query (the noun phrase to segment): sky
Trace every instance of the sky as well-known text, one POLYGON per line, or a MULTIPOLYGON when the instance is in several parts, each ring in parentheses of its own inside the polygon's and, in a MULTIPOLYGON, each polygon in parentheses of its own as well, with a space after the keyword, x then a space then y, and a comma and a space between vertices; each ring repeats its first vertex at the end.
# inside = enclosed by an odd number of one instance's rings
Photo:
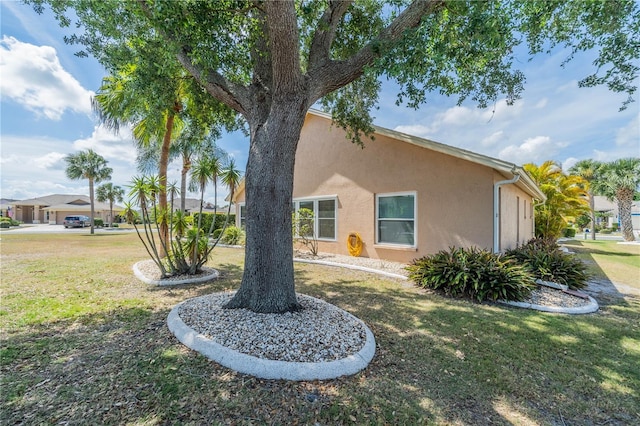
MULTIPOLYGON (((70 181, 65 174, 65 156, 90 148, 105 158, 113 171, 111 182, 126 189, 137 172, 135 163, 136 153, 130 132, 126 128, 115 134, 103 128, 91 110, 90 99, 107 73, 94 58, 76 58, 77 47, 66 45, 62 38, 71 31, 61 29, 49 12, 39 16, 28 6, 14 0, 0 0, 0 197, 20 200, 53 194, 88 194, 88 181, 70 181)), ((377 110, 372 111, 375 125, 422 137, 521 165, 527 163, 540 164, 547 160, 557 161, 566 170, 578 161, 590 158, 601 161, 640 156, 640 103, 637 98, 625 111, 618 111, 627 95, 609 92, 606 87, 578 88, 578 81, 592 71, 592 56, 582 55, 562 67, 567 51, 560 50, 531 59, 524 54, 517 65, 527 76, 523 97, 510 107, 502 99, 483 110, 470 103, 457 104, 457 99, 434 94, 427 103, 416 110, 396 104, 397 87, 391 82, 384 82, 377 110)), ((233 156, 239 169, 244 170, 248 157, 249 139, 239 132, 225 135, 218 141, 219 146, 233 156)), ((169 168, 169 181, 179 181, 180 162, 173 162, 169 168)), ((219 188, 218 205, 225 205, 226 190, 219 188)), ((212 188, 204 195, 207 201, 214 202, 212 188)))

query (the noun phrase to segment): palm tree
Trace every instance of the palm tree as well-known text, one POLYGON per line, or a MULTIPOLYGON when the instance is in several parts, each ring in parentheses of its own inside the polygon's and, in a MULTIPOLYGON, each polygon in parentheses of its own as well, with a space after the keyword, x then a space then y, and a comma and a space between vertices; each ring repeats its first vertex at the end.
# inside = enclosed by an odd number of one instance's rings
POLYGON ((598 180, 595 190, 606 196, 610 200, 616 199, 618 206, 622 233, 625 241, 634 241, 633 227, 631 211, 634 194, 640 184, 640 158, 622 158, 609 163, 604 164, 601 169, 601 179, 598 180))
POLYGON ((89 179, 89 184, 90 206, 91 212, 90 221, 91 225, 89 233, 94 234, 94 217, 95 213, 94 202, 94 183, 98 183, 110 179, 113 170, 107 166, 107 161, 93 150, 89 149, 85 151, 81 151, 76 154, 71 154, 64 158, 67 164, 66 173, 67 177, 72 180, 89 179))
POLYGON ((599 176, 599 171, 602 166, 602 163, 591 159, 585 159, 578 162, 568 170, 573 175, 580 176, 587 184, 586 188, 588 194, 590 209, 590 219, 591 237, 594 241, 596 239, 595 226, 596 222, 595 218, 594 193, 593 189, 599 176))
POLYGON ((577 216, 588 211, 588 203, 585 198, 587 194, 585 189, 586 183, 582 177, 565 175, 558 164, 552 161, 546 161, 540 166, 530 163, 523 166, 547 198, 546 202, 536 206, 536 213, 535 230, 536 236, 542 237, 557 238, 561 236, 568 223, 568 218, 577 216))
POLYGON ((105 183, 97 188, 96 195, 97 201, 104 202, 109 201, 110 211, 109 224, 110 228, 113 224, 113 206, 114 202, 122 202, 124 195, 124 189, 118 186, 115 186, 111 183, 105 183))

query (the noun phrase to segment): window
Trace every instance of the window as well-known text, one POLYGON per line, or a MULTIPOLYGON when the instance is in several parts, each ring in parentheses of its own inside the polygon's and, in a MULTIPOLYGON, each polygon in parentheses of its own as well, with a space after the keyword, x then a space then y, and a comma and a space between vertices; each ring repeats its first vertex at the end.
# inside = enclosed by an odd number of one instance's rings
POLYGON ((416 215, 416 195, 414 191, 410 193, 380 194, 376 196, 376 242, 380 244, 390 244, 408 246, 416 246, 416 225, 415 221, 416 215))
POLYGON ((324 198, 296 200, 293 201, 293 211, 297 212, 301 209, 307 209, 313 212, 313 218, 308 220, 311 222, 309 228, 313 229, 313 234, 320 240, 336 240, 336 197, 331 198, 324 198))
POLYGON ((246 205, 242 204, 240 204, 239 209, 239 215, 240 213, 239 221, 239 225, 241 229, 245 229, 246 227, 246 205))

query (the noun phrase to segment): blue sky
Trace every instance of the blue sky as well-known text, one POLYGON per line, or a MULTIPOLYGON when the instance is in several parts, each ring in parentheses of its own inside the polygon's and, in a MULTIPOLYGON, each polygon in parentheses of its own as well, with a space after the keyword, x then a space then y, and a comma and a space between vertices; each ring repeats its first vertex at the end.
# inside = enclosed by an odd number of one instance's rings
MULTIPOLYGON (((125 187, 136 174, 134 145, 126 129, 115 135, 101 127, 90 110, 90 99, 106 73, 94 59, 74 57, 75 48, 64 44, 62 37, 65 33, 48 13, 37 15, 30 7, 15 1, 1 0, 0 81, 1 104, 0 108, 0 194, 2 198, 24 199, 56 193, 89 194, 86 181, 72 181, 66 178, 64 157, 83 149, 92 148, 107 159, 113 170, 112 183, 125 187)), ((578 160, 589 158, 605 161, 640 155, 640 102, 636 101, 624 112, 617 111, 627 95, 611 93, 604 87, 578 88, 577 81, 592 71, 591 58, 583 55, 561 68, 567 52, 559 51, 549 55, 542 55, 530 61, 524 54, 519 65, 527 77, 523 98, 511 107, 501 100, 487 109, 478 109, 471 103, 456 107, 456 99, 435 95, 428 103, 417 110, 395 105, 396 90, 393 84, 384 83, 378 110, 374 111, 375 124, 519 164, 530 162, 539 164, 550 158, 568 168, 578 160)), ((249 140, 241 134, 230 134, 219 140, 220 146, 235 157, 238 167, 244 169, 247 159, 249 140)), ((176 163, 169 168, 170 180, 178 180, 180 165, 176 163)), ((224 190, 218 204, 224 204, 224 190)), ((212 190, 206 197, 212 202, 212 190)))

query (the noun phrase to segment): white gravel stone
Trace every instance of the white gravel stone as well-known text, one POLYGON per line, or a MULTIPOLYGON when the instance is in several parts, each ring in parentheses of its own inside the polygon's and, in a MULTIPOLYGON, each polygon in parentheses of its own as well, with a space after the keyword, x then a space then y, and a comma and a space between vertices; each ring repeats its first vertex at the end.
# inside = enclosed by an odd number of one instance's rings
POLYGON ((282 314, 260 314, 244 309, 223 310, 222 306, 230 300, 234 293, 217 293, 208 296, 189 300, 180 305, 178 315, 185 324, 199 334, 223 346, 251 356, 264 359, 297 362, 324 362, 342 359, 361 350, 366 339, 365 329, 361 321, 339 308, 311 297, 299 294, 297 299, 304 309, 299 311, 282 314))

